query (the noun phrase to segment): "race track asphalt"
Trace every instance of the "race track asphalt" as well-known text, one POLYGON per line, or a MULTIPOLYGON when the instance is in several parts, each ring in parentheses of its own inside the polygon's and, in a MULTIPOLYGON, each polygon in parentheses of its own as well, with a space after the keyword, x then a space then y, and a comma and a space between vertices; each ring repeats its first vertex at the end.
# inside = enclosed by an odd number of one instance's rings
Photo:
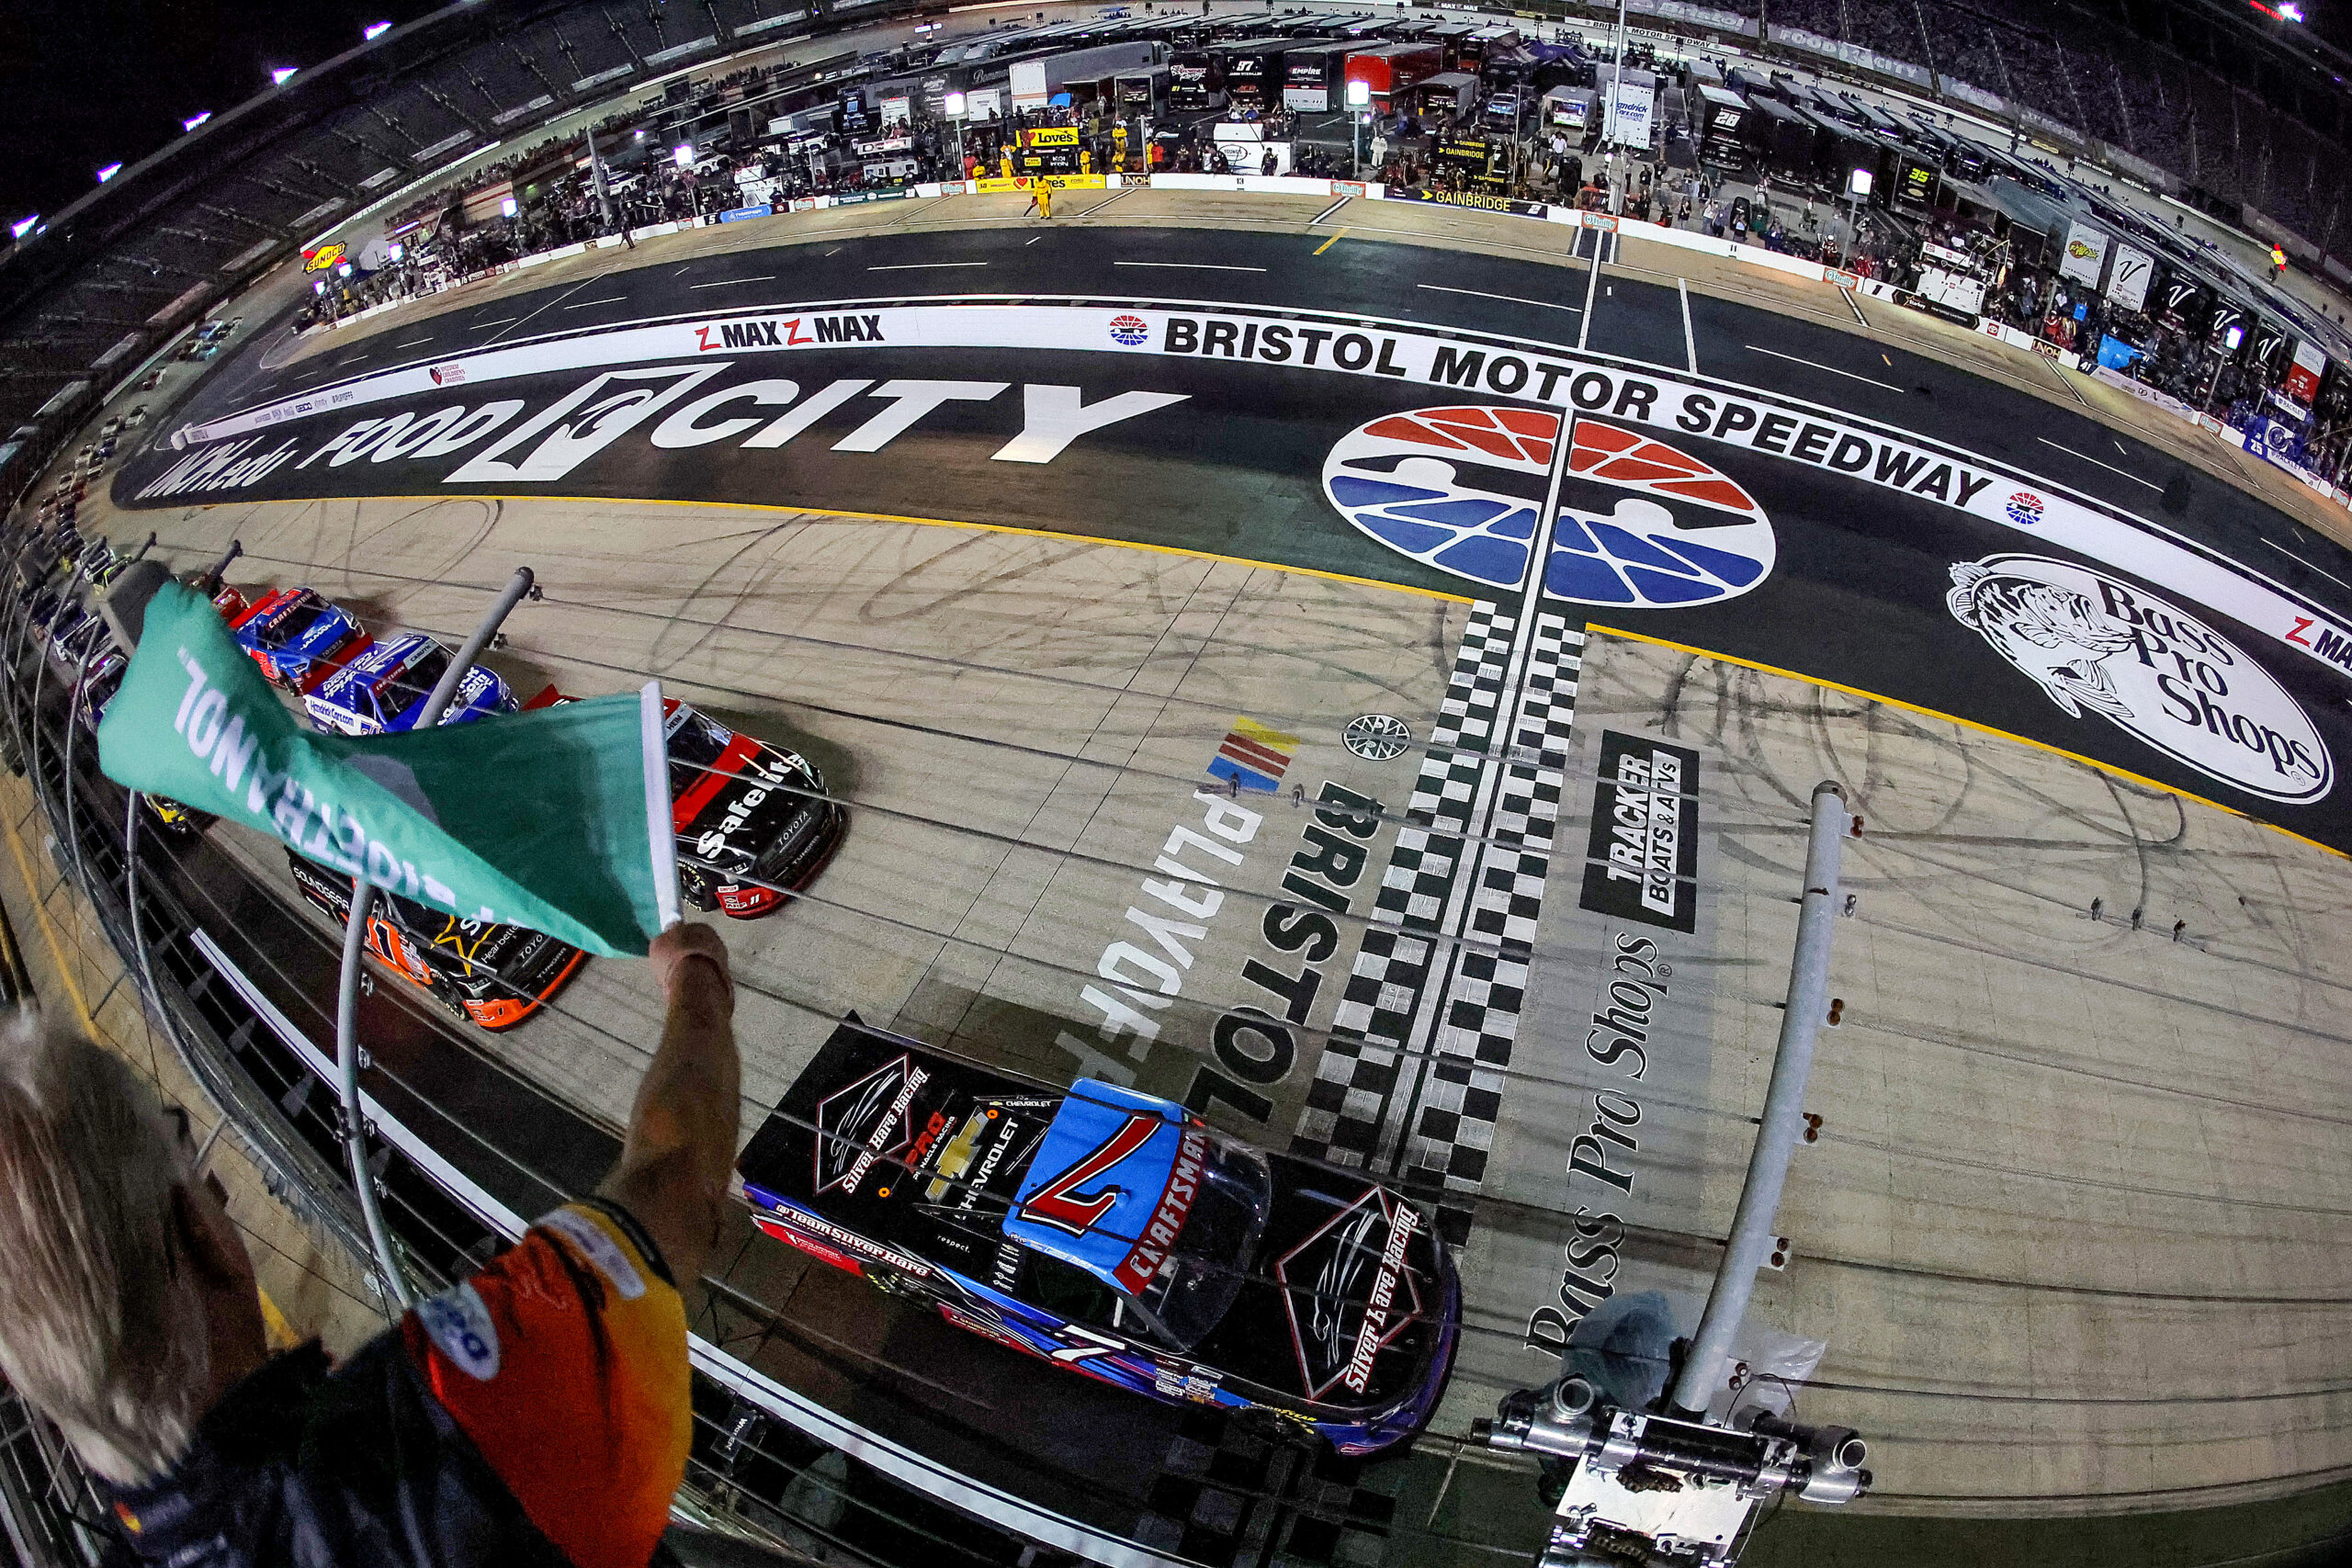
MULTIPOLYGON (((1391 243, 1194 229, 1023 224, 820 240, 595 273, 288 351, 283 342, 220 368, 174 420, 182 446, 159 441, 127 465, 115 488, 123 503, 470 493, 708 502, 1030 530, 1275 565, 1472 599, 1514 595, 1521 566, 1396 542, 1436 530, 1350 515, 1335 479, 1334 448, 1388 416, 1443 406, 1523 408, 1542 390, 1734 479, 1770 519, 1760 582, 1714 581, 1704 595, 1564 589, 1592 619, 1972 721, 2252 813, 2329 845, 2352 849, 2352 817, 2323 753, 2352 757, 2344 684, 2352 654, 2300 656, 2288 611, 2312 609, 2322 626, 2352 615, 2352 556, 2256 498, 2090 415, 1877 340, 1603 269, 1391 243), (2225 699, 2236 654, 2267 672, 2220 711, 2186 684, 2082 705, 1954 605, 1956 572, 2003 577, 2022 542, 2032 558, 2121 570, 2139 593, 2151 580, 2234 646, 2207 677, 2225 699), (2182 588, 2130 549, 2087 559, 2030 540, 2048 491, 2281 592, 2261 615, 2182 588), (1805 420, 1933 450, 1911 486, 1824 468, 1825 440, 1804 463, 1703 411, 1743 395, 1805 420), (1374 374, 1340 374, 1212 338, 1214 317, 1286 323, 1299 337, 1382 346, 1374 374), (1458 355, 1454 373, 1388 377, 1391 343, 1458 355), (1458 364, 1474 352, 1490 359, 1483 387, 1458 364), (1498 378, 1508 353, 1543 375, 1498 378), (240 460, 204 478, 208 453, 240 460)), ((1492 479, 1492 466, 1409 513, 1453 527, 1459 495, 1492 479)), ((1518 461, 1520 489, 1540 504, 1544 463, 1518 461)), ((1562 496, 1605 520, 1613 495, 1562 496)))

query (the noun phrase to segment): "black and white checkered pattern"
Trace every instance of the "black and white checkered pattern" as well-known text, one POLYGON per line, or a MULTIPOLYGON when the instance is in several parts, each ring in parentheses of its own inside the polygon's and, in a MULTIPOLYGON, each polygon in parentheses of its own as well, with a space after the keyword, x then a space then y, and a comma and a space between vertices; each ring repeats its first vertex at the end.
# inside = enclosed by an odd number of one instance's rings
POLYGON ((1362 1483, 1365 1463, 1319 1443, 1310 1450, 1273 1439, 1220 1410, 1199 1409, 1185 1414, 1159 1475, 1154 1479, 1132 1536, 1137 1542, 1213 1568, 1237 1568, 1271 1562, 1298 1568, 1371 1568, 1390 1555, 1389 1528, 1396 1499, 1362 1483))
POLYGON ((1408 815, 1417 826, 1400 830, 1368 931, 1335 1018, 1292 1148, 1316 1157, 1396 1172, 1408 1191, 1438 1202, 1442 1231, 1461 1245, 1485 1170, 1520 1018, 1558 811, 1584 634, 1555 614, 1538 614, 1516 691, 1510 690, 1516 619, 1484 603, 1474 609, 1408 815))

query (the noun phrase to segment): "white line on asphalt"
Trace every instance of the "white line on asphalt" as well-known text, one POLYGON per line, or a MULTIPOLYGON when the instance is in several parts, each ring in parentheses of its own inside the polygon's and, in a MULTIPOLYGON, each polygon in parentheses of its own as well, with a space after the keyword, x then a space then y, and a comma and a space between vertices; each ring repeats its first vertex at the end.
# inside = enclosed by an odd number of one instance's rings
POLYGON ((2302 557, 2267 538, 2262 541, 2274 549, 2314 571, 2347 588, 2352 588, 2351 583, 2302 557))
POLYGON ((845 246, 835 246, 824 254, 827 258, 838 254, 845 246))
POLYGON ((1580 353, 1586 349, 1601 262, 1600 254, 1603 236, 1596 231, 1595 241, 1595 254, 1588 267, 1588 285, 1585 304, 1580 314, 1577 348, 1580 353))
POLYGON ((562 308, 569 309, 591 308, 606 304, 627 302, 628 296, 616 296, 567 304, 562 308))
POLYGON ((1698 371, 1695 351, 1695 344, 1687 288, 1687 280, 1678 277, 1677 281, 1686 347, 1687 365, 1690 372, 1695 375, 1698 371))
POLYGON ((337 367, 353 364, 368 356, 368 351, 363 351, 333 363, 337 367))
POLYGON ((719 280, 689 286, 692 289, 700 289, 756 282, 775 281, 774 274, 734 279, 719 280))
POLYGON ((1097 202, 1086 209, 1075 211, 1070 216, 1081 218, 1089 216, 1131 195, 1136 190, 1144 187, 1134 186, 1128 186, 1103 200, 1097 202))
POLYGON ((500 318, 487 321, 477 321, 471 324, 477 328, 510 324, 521 318, 500 318))
POLYGON ((870 265, 867 270, 922 270, 925 269, 986 266, 989 265, 987 261, 966 261, 922 264, 894 264, 879 265, 870 265))
POLYGON ((1532 306, 1581 314, 1581 307, 1457 288, 1422 283, 1415 285, 1419 288, 1476 297, 1501 301, 1532 306))
POLYGON ((1263 273, 1268 269, 1261 266, 1237 265, 1219 264, 1195 264, 1149 261, 1118 261, 1114 263, 1114 266, 1201 270, 1214 270, 1263 273))
POLYGON ((2092 457, 2043 437, 2036 436, 2040 443, 2119 475, 2148 488, 2161 491, 2165 487, 2102 460, 2092 457))
POLYGON ((395 350, 414 346, 433 340, 433 334, 427 335, 413 339, 393 345, 395 350))
POLYGON ((1747 344, 1750 351, 1804 365, 1849 378, 1854 379, 1902 394, 1904 389, 1897 386, 1801 357, 1747 344))
POLYGON ((1024 248, 1029 245, 1033 245, 1040 241, 1043 237, 1042 235, 1034 236, 1024 243, 1024 248))
POLYGON ((1320 223, 1345 206, 1351 197, 1343 196, 1337 200, 1309 221, 1309 226, 1320 223))

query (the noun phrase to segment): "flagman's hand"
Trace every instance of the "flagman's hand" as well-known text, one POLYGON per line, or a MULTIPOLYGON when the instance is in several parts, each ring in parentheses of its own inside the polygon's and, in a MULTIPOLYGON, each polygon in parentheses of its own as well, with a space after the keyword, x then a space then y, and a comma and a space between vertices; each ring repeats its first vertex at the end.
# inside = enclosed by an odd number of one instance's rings
POLYGON ((651 943, 647 955, 666 999, 673 1009, 679 1006, 679 987, 693 977, 688 959, 707 960, 724 993, 724 1010, 731 1016, 735 996, 728 951, 715 930, 707 925, 681 923, 661 933, 651 943))
POLYGON ((726 946, 711 926, 682 923, 660 934, 647 954, 668 1005, 662 1041, 637 1094, 619 1165, 599 1190, 628 1209, 652 1235, 682 1291, 699 1274, 726 1215, 739 1126, 740 1060, 730 1026, 735 997, 726 946))

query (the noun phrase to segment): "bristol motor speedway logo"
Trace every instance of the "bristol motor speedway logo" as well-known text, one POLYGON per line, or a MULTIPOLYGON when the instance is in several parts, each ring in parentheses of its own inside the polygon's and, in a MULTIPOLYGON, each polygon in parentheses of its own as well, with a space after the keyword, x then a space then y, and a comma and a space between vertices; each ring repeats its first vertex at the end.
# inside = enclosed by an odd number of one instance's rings
POLYGON ((2091 710, 2200 773, 2267 799, 2293 804, 2315 803, 2333 787, 2333 758, 2304 711, 2276 681, 2218 632, 2146 592, 2083 567, 2033 555, 1997 555, 1951 565, 1948 608, 2072 717, 2091 710))
MULTIPOLYGON (((1742 488, 1709 464, 1631 429, 1587 418, 1576 422, 1544 584, 1548 593, 1577 603, 1654 608, 1714 602, 1747 592, 1769 576, 1777 555, 1770 520, 1742 488)), ((1558 439, 1559 414, 1508 405, 1423 408, 1370 421, 1337 442, 1325 460, 1323 480, 1328 499, 1358 528, 1401 554, 1493 588, 1510 589, 1524 581, 1558 439)))

